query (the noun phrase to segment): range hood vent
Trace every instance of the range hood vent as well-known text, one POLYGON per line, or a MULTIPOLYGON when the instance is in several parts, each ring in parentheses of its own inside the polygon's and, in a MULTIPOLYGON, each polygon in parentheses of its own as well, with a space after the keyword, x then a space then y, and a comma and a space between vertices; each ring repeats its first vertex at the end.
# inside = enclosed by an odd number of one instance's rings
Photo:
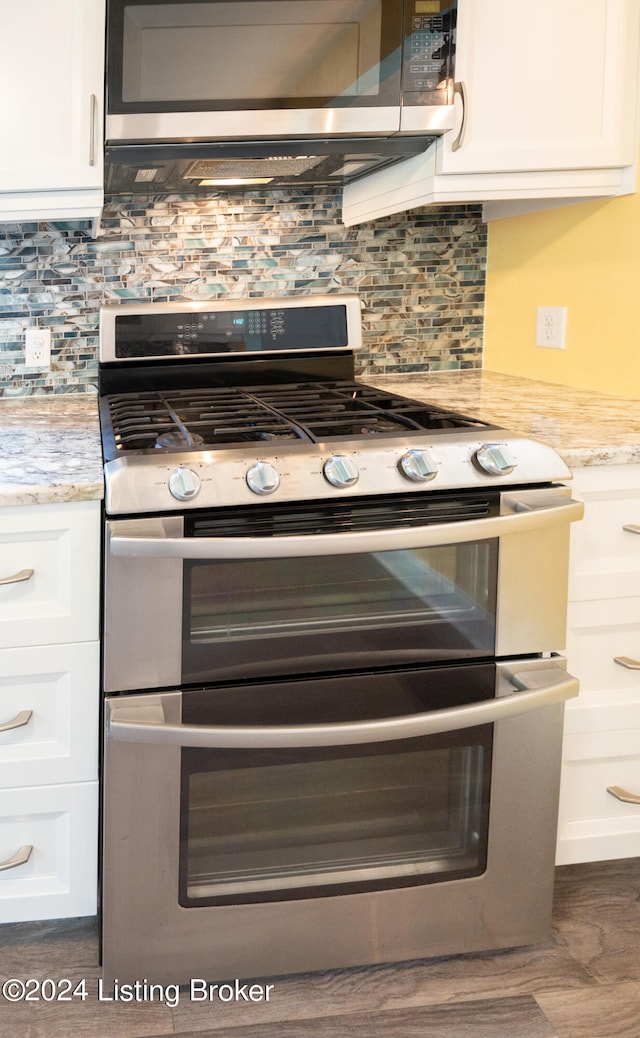
POLYGON ((239 188, 260 184, 272 187, 323 185, 340 186, 401 160, 425 151, 435 137, 395 135, 390 137, 345 138, 240 142, 219 141, 203 143, 123 144, 107 146, 105 150, 105 191, 107 195, 135 194, 150 195, 176 193, 210 195, 219 186, 232 185, 239 188))
POLYGON ((200 159, 193 162, 183 173, 184 180, 196 180, 226 178, 272 178, 284 176, 298 176, 311 169, 323 160, 323 156, 269 156, 271 157, 247 159, 234 158, 200 159))

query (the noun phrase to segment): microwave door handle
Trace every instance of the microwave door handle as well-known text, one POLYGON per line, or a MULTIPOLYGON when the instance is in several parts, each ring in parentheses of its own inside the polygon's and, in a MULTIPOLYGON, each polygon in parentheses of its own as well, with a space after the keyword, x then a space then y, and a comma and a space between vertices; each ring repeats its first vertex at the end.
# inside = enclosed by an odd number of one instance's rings
POLYGON ((584 511, 583 503, 563 496, 542 506, 533 506, 514 495, 509 500, 510 513, 487 518, 417 527, 397 528, 350 533, 267 537, 217 538, 181 538, 145 536, 111 533, 109 546, 111 556, 186 559, 192 560, 289 558, 361 553, 423 548, 445 544, 454 544, 499 537, 508 534, 523 533, 581 519, 584 511))
POLYGON ((407 739, 437 734, 492 723, 560 703, 577 695, 579 690, 578 681, 559 666, 513 673, 510 680, 519 692, 467 706, 444 709, 415 715, 376 720, 328 725, 247 727, 185 725, 136 719, 125 703, 112 705, 112 714, 109 726, 109 739, 147 744, 207 748, 235 748, 240 749, 313 747, 347 745, 407 739))

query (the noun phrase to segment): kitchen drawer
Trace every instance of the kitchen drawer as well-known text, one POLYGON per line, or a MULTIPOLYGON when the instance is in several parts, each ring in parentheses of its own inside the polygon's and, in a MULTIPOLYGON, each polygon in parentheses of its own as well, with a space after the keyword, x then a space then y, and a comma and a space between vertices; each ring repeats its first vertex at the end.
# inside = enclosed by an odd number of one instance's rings
POLYGON ((640 465, 589 467, 575 470, 572 494, 585 502, 585 516, 582 521, 573 525, 571 532, 571 552, 569 594, 570 600, 591 600, 640 595, 640 465), (638 526, 638 533, 625 530, 624 526, 638 526))
POLYGON ((42 786, 0 792, 0 862, 6 866, 0 870, 0 922, 10 922, 89 915, 96 914, 97 904, 98 782, 54 786, 42 786), (29 859, 25 863, 6 868, 7 864, 22 847, 32 847, 29 859))
POLYGON ((0 788, 96 780, 98 762, 99 642, 87 642, 70 645, 0 650, 0 725, 11 724, 25 712, 32 712, 27 723, 0 732, 0 788))
POLYGON ((570 671, 580 680, 581 693, 603 689, 640 689, 640 670, 629 669, 614 662, 616 658, 627 658, 640 664, 640 598, 620 598, 620 599, 589 602, 571 603, 568 612, 568 626, 566 642, 566 654, 570 671))
POLYGON ((620 732, 606 732, 595 735, 570 736, 565 738, 565 758, 562 769, 556 863, 561 864, 613 859, 640 855, 640 805, 623 803, 606 791, 609 786, 617 786, 640 795, 640 730, 636 729, 632 733, 620 732), (635 754, 619 755, 622 750, 630 748, 629 742, 634 742, 635 754))
POLYGON ((640 693, 636 690, 630 691, 587 693, 581 692, 580 698, 568 701, 565 707, 563 760, 574 761, 603 758, 640 756, 640 693))
POLYGON ((100 533, 100 502, 92 501, 67 504, 0 508, 0 648, 96 640, 98 636, 100 533))
POLYGON ((562 864, 640 855, 640 805, 621 802, 606 791, 609 786, 618 786, 635 794, 640 794, 640 688, 614 691, 586 692, 582 688, 579 699, 566 703, 559 813, 557 863, 562 864))

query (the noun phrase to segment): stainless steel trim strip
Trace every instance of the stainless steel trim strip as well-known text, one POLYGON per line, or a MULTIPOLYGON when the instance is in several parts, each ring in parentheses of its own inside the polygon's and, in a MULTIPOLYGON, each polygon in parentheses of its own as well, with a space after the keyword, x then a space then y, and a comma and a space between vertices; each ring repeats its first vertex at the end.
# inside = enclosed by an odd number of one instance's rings
POLYGON ((32 710, 22 710, 15 717, 8 721, 0 724, 0 732, 4 732, 17 729, 28 724, 32 716, 33 712, 32 710))
MULTIPOLYGON (((331 725, 244 727, 197 726, 136 719, 132 710, 127 708, 126 700, 112 704, 108 735, 115 740, 141 743, 211 748, 275 748, 333 746, 408 739, 492 723, 565 701, 577 695, 579 690, 578 681, 558 666, 545 671, 545 676, 551 679, 546 685, 468 706, 458 707, 421 714, 361 722, 331 725)), ((519 683, 528 688, 529 671, 520 674, 516 671, 510 679, 513 684, 519 683)))
POLYGON ((22 845, 12 857, 0 863, 0 871, 6 871, 20 866, 27 863, 34 847, 30 845, 22 845))
POLYGON ((444 523, 431 526, 352 533, 264 538, 183 538, 110 535, 109 550, 112 556, 156 558, 207 559, 228 559, 289 558, 421 548, 437 545, 463 543, 525 532, 581 519, 585 508, 582 502, 559 497, 558 503, 535 508, 524 502, 520 503, 514 495, 509 501, 514 512, 506 515, 457 523, 444 523))
MULTIPOLYGON (((167 142, 220 140, 237 141, 266 139, 300 138, 315 136, 333 138, 343 135, 360 136, 396 134, 400 128, 400 105, 378 107, 328 108, 230 111, 137 113, 109 114, 106 119, 106 139, 109 144, 125 142, 138 144, 167 142)), ((434 132, 441 132, 438 123, 441 118, 439 107, 434 107, 434 132)), ((290 142, 295 155, 295 139, 290 142)), ((432 128, 428 125, 424 128, 428 131, 432 128)))
POLYGON ((0 579, 0 586, 29 581, 34 576, 34 569, 27 568, 29 569, 24 569, 12 575, 0 579))
POLYGON ((439 105, 424 106, 414 105, 402 105, 400 119, 400 130, 402 135, 417 134, 431 134, 435 137, 454 128, 455 124, 455 108, 453 103, 439 105))

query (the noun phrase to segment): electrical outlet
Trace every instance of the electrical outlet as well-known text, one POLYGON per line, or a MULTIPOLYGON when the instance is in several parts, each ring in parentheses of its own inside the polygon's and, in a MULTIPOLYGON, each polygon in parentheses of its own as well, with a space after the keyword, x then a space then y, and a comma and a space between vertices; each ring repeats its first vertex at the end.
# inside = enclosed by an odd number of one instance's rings
POLYGON ((536 347, 542 347, 560 349, 566 349, 566 329, 567 307, 546 307, 538 306, 536 313, 536 347))
POLYGON ((26 330, 25 341, 25 361, 26 367, 33 368, 37 368, 41 370, 50 369, 51 351, 51 333, 49 328, 30 328, 26 330))

